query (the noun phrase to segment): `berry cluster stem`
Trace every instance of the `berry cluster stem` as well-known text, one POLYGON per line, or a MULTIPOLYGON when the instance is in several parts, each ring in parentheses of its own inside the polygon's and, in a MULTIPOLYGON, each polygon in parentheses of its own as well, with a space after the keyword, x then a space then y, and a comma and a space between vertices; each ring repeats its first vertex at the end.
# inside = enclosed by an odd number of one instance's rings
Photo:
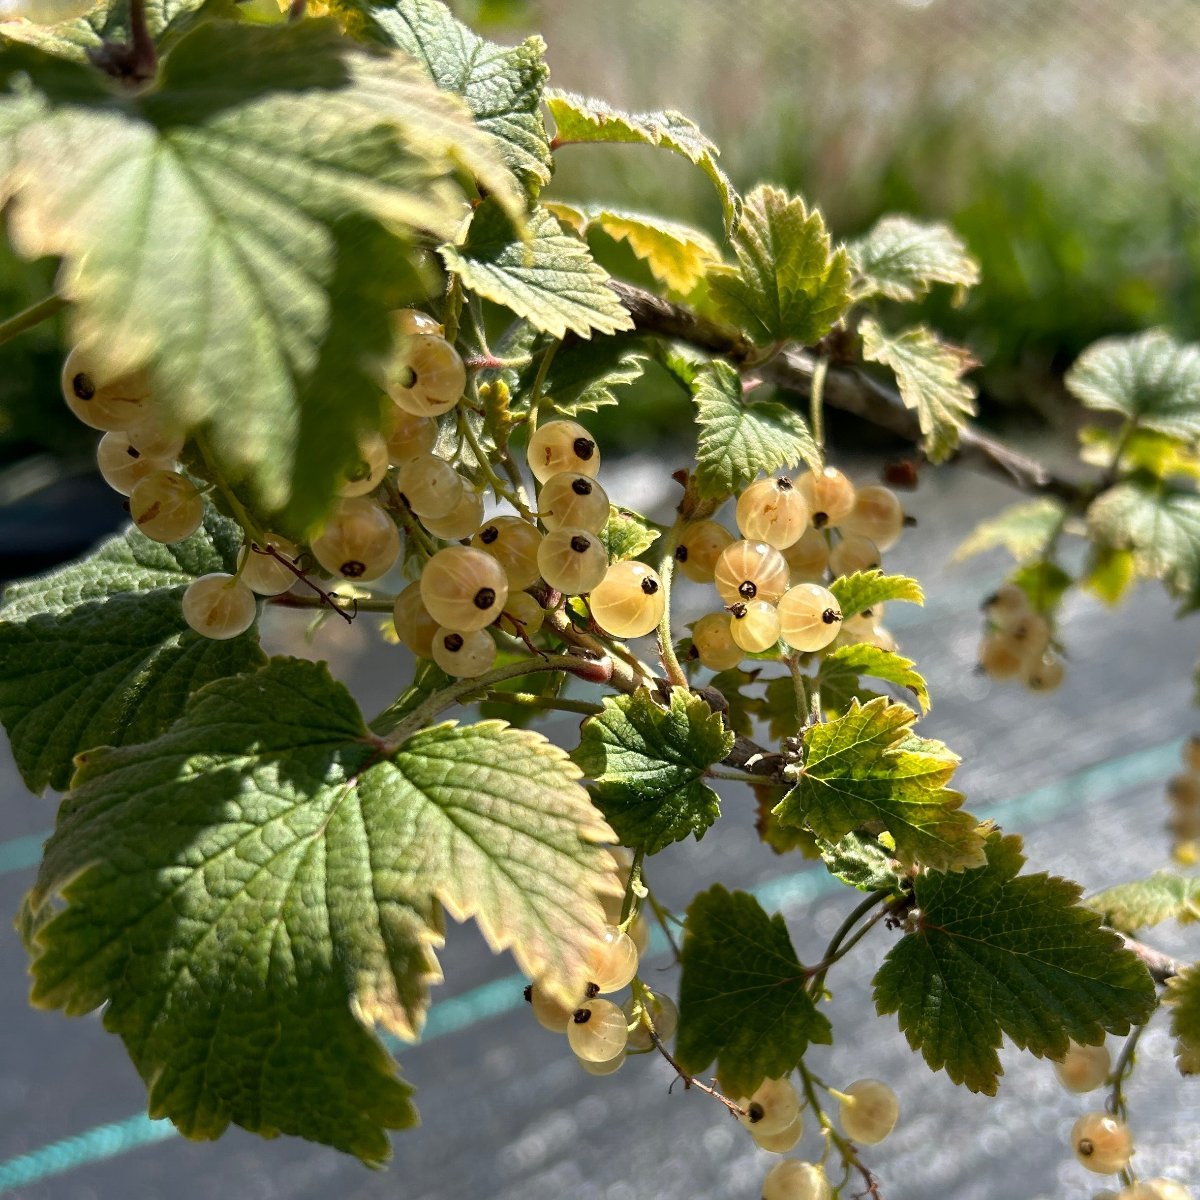
POLYGON ((815 998, 820 996, 828 969, 851 951, 890 910, 888 902, 895 896, 891 888, 880 888, 869 893, 847 916, 830 940, 820 962, 808 969, 810 994, 815 998), (872 914, 851 937, 851 931, 868 913, 872 914))
POLYGON ((824 427, 823 412, 825 384, 829 368, 829 357, 818 356, 814 363, 809 393, 810 407, 810 421, 812 436, 818 448, 824 449, 824 427))
POLYGON ((19 335, 51 318, 67 306, 67 301, 56 294, 52 294, 0 323, 0 346, 19 335))
POLYGON ((674 1070, 678 1079, 683 1082, 685 1090, 696 1089, 716 1099, 727 1108, 732 1115, 739 1117, 746 1116, 746 1110, 715 1087, 704 1083, 683 1069, 654 1029, 647 1025, 649 1037, 654 1045, 674 1070))
MULTIPOLYGON (((869 1196, 874 1200, 884 1200, 879 1181, 874 1174, 860 1159, 856 1148, 851 1141, 838 1132, 822 1106, 816 1091, 816 1084, 820 1082, 801 1061, 798 1068, 806 1098, 817 1118, 826 1141, 836 1147, 847 1169, 853 1168, 860 1173, 866 1186, 863 1196, 869 1196)), ((833 1095, 832 1089, 825 1088, 833 1095)))
POLYGON ((206 434, 200 430, 195 430, 192 435, 194 441, 216 486, 241 527, 246 540, 266 544, 266 539, 258 524, 240 500, 226 479, 218 464, 206 434))
POLYGON ((689 681, 679 662, 674 648, 671 624, 671 593, 673 577, 674 553, 685 522, 680 514, 665 537, 663 551, 658 568, 658 574, 663 595, 663 614, 659 623, 657 632, 660 654, 665 672, 670 683, 675 686, 689 688, 689 681))

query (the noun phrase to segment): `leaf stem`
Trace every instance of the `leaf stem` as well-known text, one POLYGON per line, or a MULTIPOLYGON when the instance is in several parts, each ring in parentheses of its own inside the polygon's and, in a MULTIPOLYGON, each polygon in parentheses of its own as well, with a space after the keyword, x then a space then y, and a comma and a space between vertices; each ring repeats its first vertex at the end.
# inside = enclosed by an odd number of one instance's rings
POLYGON ((198 429, 192 432, 193 440, 212 476, 214 482, 241 527, 247 541, 253 541, 263 545, 268 544, 264 534, 225 478, 217 462, 206 433, 198 429))
POLYGON ((279 595, 264 598, 268 604, 286 608, 318 609, 333 606, 339 613, 343 611, 337 601, 346 601, 359 612, 392 613, 396 597, 344 597, 335 592, 317 594, 310 596, 286 592, 279 595))
POLYGON ((655 1030, 648 1026, 648 1033, 654 1045, 675 1071, 678 1079, 682 1081, 686 1091, 695 1088, 715 1098, 727 1108, 734 1116, 741 1117, 746 1115, 746 1111, 716 1088, 705 1084, 689 1073, 685 1071, 667 1048, 655 1030))
POLYGON ((48 296, 0 323, 0 346, 26 331, 51 318, 67 306, 68 302, 57 294, 48 296))
POLYGON ((537 428, 540 420, 541 412, 542 392, 549 369, 562 341, 556 340, 549 345, 543 355, 533 382, 530 395, 530 410, 529 425, 531 434, 537 428))
POLYGON ((460 409, 458 417, 458 427, 490 485, 496 498, 506 500, 513 505, 524 519, 532 523, 534 517, 523 496, 498 475, 471 426, 469 415, 460 409))
POLYGON ((798 654, 786 656, 785 661, 792 678, 797 718, 796 731, 798 735, 808 723, 808 718, 810 707, 810 698, 807 678, 802 672, 798 654))
POLYGON ((538 695, 534 693, 488 690, 474 700, 512 704, 533 709, 574 713, 589 716, 596 715, 603 711, 602 706, 591 702, 566 698, 557 698, 538 695))
POLYGON ((1107 1102, 1108 1111, 1124 1120, 1127 1118, 1127 1105, 1124 1093, 1124 1084, 1131 1075, 1136 1063, 1136 1052, 1139 1041, 1148 1024, 1143 1024, 1134 1027, 1124 1044, 1110 1076, 1112 1082, 1110 1095, 1107 1102))
POLYGON ((642 882, 642 876, 645 854, 644 849, 640 848, 635 851, 628 878, 619 921, 619 928, 625 933, 637 917, 641 895, 646 890, 642 882))
POLYGON ((889 910, 885 903, 894 894, 891 888, 881 888, 871 892, 851 911, 833 935, 819 963, 806 970, 810 978, 809 993, 815 998, 820 995, 828 969, 848 953, 889 910), (877 905, 883 905, 862 926, 853 936, 846 940, 854 926, 877 905))
POLYGON ((670 946, 676 963, 680 963, 682 959, 681 949, 674 932, 670 927, 671 920, 675 920, 670 912, 663 907, 650 889, 647 889, 646 899, 650 906, 670 946))
POLYGON ((817 356, 814 362, 810 390, 810 420, 812 436, 820 449, 824 450, 824 430, 823 411, 825 384, 831 360, 826 356, 817 356))
POLYGON ((148 29, 145 0, 129 0, 130 46, 132 53, 129 63, 130 77, 139 83, 153 78, 157 70, 157 50, 148 29))
POLYGON ((668 679, 672 685, 687 688, 691 685, 679 662, 674 648, 671 624, 671 593, 673 577, 674 555, 679 536, 684 524, 682 516, 677 516, 664 540, 663 553, 660 559, 658 573, 663 594, 663 611, 657 630, 660 656, 668 679))

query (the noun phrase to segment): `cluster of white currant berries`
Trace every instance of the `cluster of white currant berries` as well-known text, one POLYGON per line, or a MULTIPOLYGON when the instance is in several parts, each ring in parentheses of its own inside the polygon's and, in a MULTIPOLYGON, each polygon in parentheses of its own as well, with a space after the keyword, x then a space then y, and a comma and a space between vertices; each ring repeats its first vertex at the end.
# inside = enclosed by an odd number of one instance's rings
POLYGON ((740 539, 714 519, 697 520, 683 528, 674 554, 678 571, 692 582, 714 584, 725 608, 702 617, 692 625, 692 647, 702 666, 719 672, 737 666, 746 654, 773 650, 780 639, 793 650, 816 653, 834 643, 868 642, 889 650, 896 648, 893 637, 880 625, 882 605, 843 622, 838 602, 824 584, 835 577, 880 567, 882 552, 892 547, 902 534, 906 519, 900 501, 890 489, 875 484, 857 489, 839 469, 828 467, 794 479, 786 475, 761 479, 749 485, 736 500, 735 519, 740 539))
POLYGON ((1051 646, 1052 630, 1046 618, 1032 609, 1024 589, 1015 584, 1005 582, 984 602, 983 609, 987 625, 979 650, 979 668, 990 678, 1000 681, 1018 679, 1031 691, 1046 692, 1054 690, 1061 684, 1064 674, 1063 663, 1051 646))
POLYGON ((1183 744, 1182 757, 1185 771, 1168 780, 1166 792, 1172 812, 1166 826, 1174 840, 1173 855, 1182 865, 1193 865, 1200 861, 1200 734, 1194 734, 1183 744))

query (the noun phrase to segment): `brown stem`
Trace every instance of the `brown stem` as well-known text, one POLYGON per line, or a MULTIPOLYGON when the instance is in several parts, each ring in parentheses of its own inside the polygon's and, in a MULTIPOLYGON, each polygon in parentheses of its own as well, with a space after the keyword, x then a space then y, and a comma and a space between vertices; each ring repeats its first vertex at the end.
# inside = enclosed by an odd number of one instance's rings
POLYGON ((654 1045, 675 1071, 678 1077, 683 1083, 685 1090, 695 1088, 715 1098, 727 1108, 734 1116, 741 1117, 746 1115, 746 1111, 716 1088, 702 1082, 684 1070, 653 1029, 647 1025, 647 1031, 654 1045))
POLYGON ((1154 981, 1161 985, 1166 983, 1170 978, 1183 973, 1184 965, 1168 955, 1125 934, 1120 934, 1126 948, 1137 956, 1147 968, 1154 981))

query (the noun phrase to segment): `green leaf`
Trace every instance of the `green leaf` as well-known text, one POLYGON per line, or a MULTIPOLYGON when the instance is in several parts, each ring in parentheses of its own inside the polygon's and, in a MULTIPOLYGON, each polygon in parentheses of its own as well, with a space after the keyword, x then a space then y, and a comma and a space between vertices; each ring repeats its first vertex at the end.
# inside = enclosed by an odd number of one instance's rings
POLYGON ((979 264, 970 254, 961 238, 946 224, 919 222, 904 216, 887 216, 878 221, 867 235, 847 246, 850 259, 858 277, 855 284, 855 300, 861 300, 878 295, 894 301, 912 301, 927 293, 936 282, 951 285, 960 291, 976 285, 980 278, 979 264))
POLYGON ((740 377, 734 368, 724 361, 714 361, 699 368, 691 385, 697 412, 698 442, 693 480, 700 496, 715 499, 735 493, 758 476, 804 464, 818 468, 821 455, 803 419, 795 411, 775 402, 746 403, 743 397, 740 377))
POLYGON ((806 990, 806 976, 793 947, 782 915, 768 916, 753 896, 715 885, 694 897, 688 909, 683 947, 679 1021, 675 1054, 681 1066, 691 1074, 700 1074, 716 1059, 718 1083, 733 1097, 750 1096, 765 1079, 785 1076, 798 1065, 810 1043, 830 1044, 833 1035, 828 1021, 815 1007, 806 990))
POLYGON ((551 203, 546 206, 555 217, 584 236, 592 229, 599 229, 615 240, 624 240, 636 256, 646 264, 653 276, 669 290, 686 297, 705 276, 710 268, 721 261, 721 251, 707 234, 690 226, 652 215, 598 206, 582 208, 560 203, 551 203))
POLYGON ((667 709, 657 704, 645 687, 631 695, 604 698, 604 712, 584 721, 580 744, 571 757, 591 781, 594 800, 624 845, 641 848, 651 855, 692 833, 699 840, 720 814, 719 797, 703 780, 706 770, 729 754, 734 738, 703 700, 682 688, 673 688, 667 709))
POLYGON ((1137 571, 1135 557, 1131 551, 1092 545, 1085 572, 1081 580, 1084 587, 1110 606, 1117 605, 1136 579, 1137 571))
POLYGON ((816 842, 821 856, 831 874, 843 882, 861 891, 868 892, 885 888, 894 889, 900 886, 902 878, 898 870, 898 864, 890 852, 876 839, 868 835, 848 834, 835 843, 817 837, 816 842))
POLYGON ((683 114, 670 110, 634 114, 615 110, 603 101, 551 88, 547 93, 546 102, 556 125, 556 133, 552 143, 554 147, 575 143, 618 143, 657 146, 679 154, 704 171, 714 183, 721 201, 727 236, 732 236, 741 215, 742 203, 732 185, 718 165, 719 149, 683 114))
POLYGON ((958 445, 960 431, 975 411, 975 388, 962 380, 963 374, 977 365, 968 351, 942 342, 927 326, 920 325, 889 336, 874 318, 863 318, 859 328, 865 359, 883 364, 893 371, 904 404, 917 412, 923 436, 923 449, 933 463, 945 461, 958 445))
POLYGON ((661 535, 659 530, 652 527, 646 518, 630 510, 610 505, 610 514, 607 522, 599 535, 611 562, 615 562, 638 557, 648 550, 661 535))
MULTIPOLYGON (((575 417, 584 412, 619 403, 623 390, 641 377, 649 360, 645 343, 639 339, 621 335, 612 337, 595 337, 589 340, 572 339, 558 347, 543 381, 542 395, 559 416, 575 417)), ((529 363, 516 377, 514 408, 519 412, 527 412, 534 382, 542 362, 542 353, 535 351, 529 363)))
POLYGON ((441 246, 441 255, 448 269, 459 276, 468 289, 511 310, 537 328, 559 339, 571 331, 586 339, 594 331, 609 334, 634 328, 632 319, 608 283, 610 279, 581 240, 564 231, 552 215, 542 207, 534 210, 527 223, 528 241, 515 234, 508 216, 499 205, 489 199, 477 207, 461 244, 441 246))
POLYGON ((1066 593, 1075 582, 1074 578, 1056 563, 1047 560, 1031 562, 1012 572, 1007 580, 1024 591, 1032 608, 1039 613, 1051 613, 1058 607, 1066 593))
POLYGON ((224 475, 245 486, 260 514, 294 533, 311 529, 333 501, 342 469, 358 456, 357 437, 383 421, 377 364, 392 347, 388 311, 421 288, 412 240, 416 233, 452 237, 466 207, 456 176, 464 166, 514 215, 523 208, 516 184, 489 137, 476 129, 464 104, 435 88, 409 59, 358 49, 324 19, 268 27, 209 21, 185 35, 167 56, 156 88, 112 94, 92 67, 50 59, 20 45, 0 48, 0 88, 12 89, 27 72, 44 90, 33 100, 0 90, 0 127, 19 110, 11 167, 0 175, 0 204, 10 198, 12 242, 24 257, 62 256, 59 290, 72 301, 72 341, 87 346, 101 374, 149 363, 161 409, 187 430, 203 428, 224 475))
POLYGON ((1176 1039, 1177 1064, 1181 1074, 1190 1076, 1200 1074, 1200 963, 1195 963, 1181 973, 1168 980, 1164 1003, 1171 1008, 1171 1033, 1176 1039))
POLYGON ((187 585, 202 574, 233 570, 242 535, 236 525, 208 507, 203 527, 188 539, 170 546, 155 543, 133 528, 105 542, 85 558, 42 577, 9 585, 0 608, 0 718, 8 732, 16 764, 31 791, 67 788, 76 755, 98 746, 135 744, 158 735, 180 714, 189 695, 210 681, 256 668, 264 661, 255 627, 234 639, 219 642, 197 635, 184 622, 180 600, 187 585))
POLYGON ((1181 345, 1163 330, 1150 330, 1135 336, 1106 338, 1091 345, 1079 358, 1064 378, 1068 388, 1087 408, 1117 413, 1143 427, 1192 443, 1200 437, 1200 345, 1181 345))
POLYGON ((1170 592, 1194 604, 1200 596, 1200 496, 1194 491, 1173 486, 1143 475, 1138 475, 1117 484, 1100 495, 1088 508, 1087 519, 1090 533, 1101 545, 1132 551, 1137 572, 1144 577, 1161 579, 1170 592))
POLYGON ((605 922, 600 896, 620 893, 610 854, 592 841, 611 838, 565 754, 537 735, 491 721, 460 728, 447 723, 415 733, 388 757, 367 729, 350 695, 320 664, 277 658, 253 675, 218 681, 199 693, 177 723, 154 742, 91 755, 64 804, 27 908, 36 1003, 80 1014, 103 1005, 105 1027, 121 1036, 150 1091, 150 1115, 169 1117, 188 1137, 216 1138, 231 1121, 266 1136, 287 1132, 332 1145, 377 1164, 390 1154, 386 1130, 416 1123, 408 1092, 371 1027, 412 1038, 422 1023, 429 984, 441 980, 433 949, 442 941, 442 905, 459 921, 473 916, 493 950, 512 948, 520 968, 570 994, 584 983, 586 957, 605 922))
POLYGON ((768 709, 765 696, 748 695, 743 689, 754 687, 761 683, 759 670, 748 670, 737 667, 716 673, 710 680, 708 687, 717 692, 724 698, 727 706, 724 712, 725 719, 733 733, 748 736, 752 735, 755 720, 765 715, 768 709))
POLYGON ((795 687, 790 675, 774 677, 767 682, 765 697, 766 702, 765 706, 768 719, 768 731, 771 739, 777 742, 787 737, 795 736, 807 714, 799 712, 795 687))
POLYGON ((1047 544, 1061 526, 1064 515, 1064 507, 1061 501, 1047 496, 1009 506, 996 516, 981 522, 954 552, 953 561, 961 561, 976 554, 999 547, 1006 549, 1019 564, 1037 559, 1045 552, 1047 544))
POLYGON ((905 866, 916 862, 938 871, 959 871, 982 863, 984 838, 974 817, 961 809, 962 795, 946 787, 961 760, 941 742, 919 737, 910 732, 917 715, 909 707, 880 698, 861 706, 854 700, 845 715, 804 730, 805 760, 798 782, 775 810, 784 824, 806 824, 819 836, 832 841, 863 827, 874 833, 885 831, 895 840, 896 856, 905 866))
POLYGON ((454 18, 448 7, 437 0, 335 0, 334 11, 350 17, 350 29, 372 41, 404 51, 423 64, 439 88, 463 96, 479 127, 496 138, 503 159, 524 184, 530 198, 550 181, 552 169, 549 143, 541 112, 543 90, 549 71, 544 59, 545 45, 541 38, 533 35, 516 47, 505 47, 485 40, 454 18))
POLYGON ((802 198, 790 198, 781 189, 761 185, 746 197, 742 219, 733 240, 740 268, 716 268, 709 273, 711 295, 725 316, 760 344, 793 339, 807 346, 815 343, 828 332, 850 307, 850 267, 844 247, 833 251, 821 213, 808 210, 802 198))
POLYGON ((930 706, 928 690, 924 678, 916 671, 914 661, 864 642, 838 647, 825 653, 819 669, 818 678, 824 702, 827 687, 841 688, 857 685, 858 677, 865 675, 898 685, 912 691, 922 713, 926 713, 930 706))
MULTIPOLYGON (((0 21, 0 44, 4 38, 34 46, 58 57, 87 63, 89 53, 99 49, 104 42, 123 42, 129 39, 128 4, 100 2, 83 16, 49 26, 21 20, 0 21)), ((203 10, 209 15, 236 16, 233 4, 214 3, 210 0, 145 0, 146 29, 161 49, 168 48, 172 41, 195 22, 203 10)))
POLYGON ((1020 838, 994 832, 987 839, 987 865, 958 874, 924 873, 914 877, 915 907, 910 919, 913 929, 890 950, 874 981, 875 1003, 881 1015, 895 1013, 912 1049, 919 1050, 932 1070, 945 1069, 952 1080, 976 1092, 995 1094, 1001 1069, 997 1052, 1004 1036, 1040 1057, 1061 1058, 1071 1039, 1080 1044, 1097 1044, 1105 1031, 1121 1035, 1147 1019, 1156 1004, 1154 984, 1142 963, 1122 946, 1118 936, 1100 927, 1100 917, 1078 904, 1080 888, 1067 880, 1044 874, 1017 875, 1024 863, 1020 838))
POLYGON ((917 581, 905 576, 884 574, 879 568, 869 570, 835 578, 830 585, 830 589, 838 600, 842 615, 845 620, 879 604, 894 601, 904 601, 924 605, 924 594, 917 581))
POLYGON ((1105 924, 1127 933, 1134 933, 1143 928, 1156 925, 1171 918, 1183 924, 1200 920, 1200 877, 1186 877, 1163 869, 1144 879, 1114 886, 1089 897, 1083 902, 1103 918, 1105 924))

